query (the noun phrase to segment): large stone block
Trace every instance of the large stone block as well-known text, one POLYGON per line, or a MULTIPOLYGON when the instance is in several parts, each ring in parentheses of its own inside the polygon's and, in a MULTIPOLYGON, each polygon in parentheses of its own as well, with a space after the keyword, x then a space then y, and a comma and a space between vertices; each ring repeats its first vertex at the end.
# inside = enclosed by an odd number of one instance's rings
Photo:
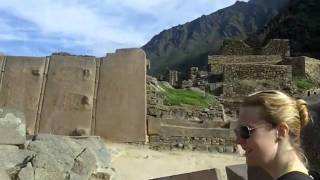
POLYGON ((39 126, 39 133, 49 133, 63 135, 69 135, 73 134, 82 135, 89 135, 91 130, 91 126, 93 106, 93 101, 95 84, 96 66, 96 62, 94 57, 58 55, 51 55, 46 86, 44 93, 45 93, 39 126))
POLYGON ((101 63, 100 69, 99 88, 97 94, 96 124, 95 129, 95 134, 112 141, 119 142, 146 142, 146 62, 146 56, 142 49, 121 49, 112 54, 108 54, 106 58, 101 63))
POLYGON ((210 170, 205 170, 193 172, 182 174, 165 177, 163 177, 152 179, 153 180, 201 180, 220 180, 222 179, 220 171, 217 169, 208 169, 210 170))
POLYGON ((34 175, 35 179, 33 180, 64 180, 66 179, 63 173, 55 171, 49 171, 43 168, 35 168, 34 173, 34 175))
POLYGON ((83 179, 89 179, 93 173, 97 172, 99 168, 104 169, 108 168, 109 163, 110 159, 109 155, 104 147, 102 147, 101 141, 94 139, 74 139, 69 137, 63 136, 59 136, 40 134, 30 143, 27 149, 36 153, 34 158, 32 160, 33 167, 35 168, 35 177, 39 179, 49 177, 57 174, 59 178, 63 178, 69 176, 73 178, 81 177, 83 179))
POLYGON ((36 153, 27 150, 13 149, 1 149, 0 152, 0 169, 3 169, 8 170, 18 165, 23 163, 27 159, 31 159, 35 154, 36 153))
MULTIPOLYGON (((33 166, 36 168, 44 168, 50 171, 58 171, 56 172, 62 171, 62 172, 66 171, 70 171, 74 166, 77 158, 79 158, 85 151, 89 152, 87 148, 68 137, 62 136, 57 136, 41 134, 36 137, 35 141, 30 142, 27 149, 33 151, 37 153, 35 158, 33 160, 33 166)), ((89 159, 95 160, 92 153, 89 159)), ((90 164, 88 162, 88 167, 90 164)))
POLYGON ((18 175, 18 179, 21 180, 34 180, 35 177, 34 176, 35 173, 33 172, 35 172, 33 168, 32 167, 31 163, 28 163, 26 167, 22 169, 21 170, 18 175))
POLYGON ((0 93, 0 107, 17 110, 22 112, 25 114, 27 127, 27 132, 30 134, 34 134, 36 123, 37 114, 39 103, 42 85, 45 72, 46 57, 28 57, 8 56, 5 61, 2 86, 0 93))
POLYGON ((6 110, 0 109, 0 145, 20 145, 25 143, 26 139, 26 131, 25 118, 23 114, 19 112, 10 110, 6 110))
POLYGON ((74 139, 74 141, 78 143, 87 148, 88 148, 88 152, 89 151, 94 155, 94 159, 96 164, 97 169, 105 169, 109 168, 111 161, 111 156, 107 149, 105 144, 101 138, 99 137, 86 137, 84 138, 82 137, 78 139, 74 139))

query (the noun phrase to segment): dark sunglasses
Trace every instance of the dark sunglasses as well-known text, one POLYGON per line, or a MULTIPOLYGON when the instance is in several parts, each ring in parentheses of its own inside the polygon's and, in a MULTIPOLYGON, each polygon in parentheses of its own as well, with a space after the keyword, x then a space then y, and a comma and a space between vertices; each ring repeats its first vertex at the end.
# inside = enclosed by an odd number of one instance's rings
POLYGON ((242 137, 240 138, 246 139, 250 138, 251 134, 253 133, 256 128, 254 128, 247 126, 241 126, 239 127, 235 129, 234 128, 235 133, 237 136, 238 137, 242 137))

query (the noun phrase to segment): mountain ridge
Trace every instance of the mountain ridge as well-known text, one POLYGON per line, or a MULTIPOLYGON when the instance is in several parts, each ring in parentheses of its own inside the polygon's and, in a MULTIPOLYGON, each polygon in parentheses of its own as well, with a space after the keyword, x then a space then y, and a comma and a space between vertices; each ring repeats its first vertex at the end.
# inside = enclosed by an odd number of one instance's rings
POLYGON ((165 30, 156 35, 147 43, 142 47, 151 63, 151 75, 158 75, 165 71, 167 68, 174 69, 185 72, 192 66, 204 67, 206 64, 208 54, 213 54, 218 53, 223 40, 232 38, 237 39, 246 39, 248 35, 253 34, 267 24, 273 17, 277 15, 280 10, 288 4, 289 0, 252 0, 248 2, 237 1, 235 4, 217 11, 208 15, 204 15, 192 21, 165 30))

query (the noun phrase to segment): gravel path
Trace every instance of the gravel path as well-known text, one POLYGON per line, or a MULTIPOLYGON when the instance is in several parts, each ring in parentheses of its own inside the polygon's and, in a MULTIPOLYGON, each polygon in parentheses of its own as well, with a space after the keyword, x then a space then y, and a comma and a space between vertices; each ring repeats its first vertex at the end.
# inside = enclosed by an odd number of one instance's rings
POLYGON ((112 143, 105 143, 111 153, 112 159, 111 167, 115 169, 115 175, 113 180, 145 180, 153 178, 173 175, 212 168, 217 168, 221 170, 223 178, 226 179, 225 166, 245 163, 245 158, 235 154, 227 154, 203 152, 183 151, 158 151, 150 150, 148 146, 140 145, 116 144, 112 143))

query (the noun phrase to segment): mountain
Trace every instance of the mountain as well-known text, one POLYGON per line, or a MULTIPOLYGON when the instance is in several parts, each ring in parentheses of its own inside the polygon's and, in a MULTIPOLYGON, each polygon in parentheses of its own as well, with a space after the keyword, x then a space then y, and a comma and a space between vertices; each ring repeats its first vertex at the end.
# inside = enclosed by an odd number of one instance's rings
POLYGON ((204 15, 192 21, 161 32, 155 36, 146 44, 142 48, 146 52, 147 56, 151 63, 151 69, 150 74, 155 76, 160 74, 168 68, 186 72, 192 66, 203 67, 207 61, 207 55, 217 53, 224 39, 234 38, 237 39, 246 39, 249 35, 254 33, 259 29, 263 27, 284 8, 285 8, 290 0, 252 0, 248 2, 237 1, 234 5, 217 11, 209 15, 204 15))
POLYGON ((268 41, 273 38, 281 38, 290 39, 291 53, 293 56, 297 56, 304 55, 320 59, 320 5, 319 0, 291 0, 287 8, 280 13, 273 19, 270 21, 266 27, 258 31, 252 38, 255 38, 258 43, 264 44, 268 41))

